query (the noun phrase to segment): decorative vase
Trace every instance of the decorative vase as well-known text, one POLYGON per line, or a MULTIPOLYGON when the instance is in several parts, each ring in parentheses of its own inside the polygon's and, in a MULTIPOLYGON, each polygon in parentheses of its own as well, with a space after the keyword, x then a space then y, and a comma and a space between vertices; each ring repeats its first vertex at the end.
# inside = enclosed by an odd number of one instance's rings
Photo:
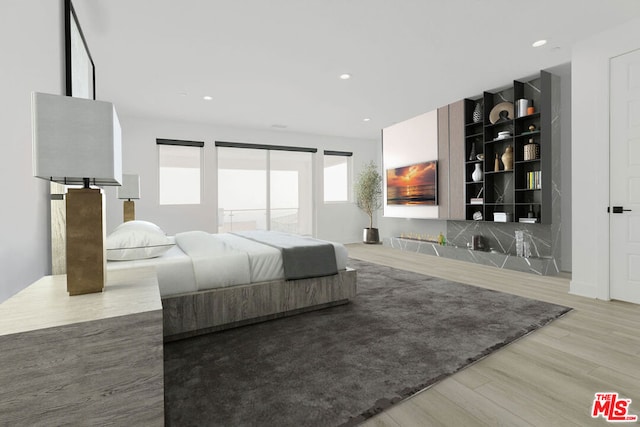
POLYGON ((476 162, 474 171, 472 173, 471 177, 474 182, 480 182, 482 179, 482 174, 481 163, 477 163, 476 162))
POLYGON ((475 143, 473 143, 469 157, 469 159, 467 160, 471 161, 476 160, 476 155, 475 143))
POLYGON ((480 101, 476 102, 474 110, 472 114, 472 119, 474 123, 479 123, 482 119, 482 106, 480 101))
POLYGON ((527 109, 529 108, 530 102, 528 99, 517 99, 516 102, 515 108, 516 118, 521 117, 523 117, 527 115, 527 109))
POLYGON ((500 171, 500 163, 499 156, 496 152, 494 163, 494 171, 496 172, 500 171))
POLYGON ((523 158, 525 161, 530 160, 534 160, 539 158, 539 148, 538 144, 535 143, 533 138, 530 138, 528 144, 524 145, 523 158))
POLYGON ((507 146, 504 153, 501 158, 504 166, 504 170, 512 170, 513 164, 513 155, 512 146, 510 145, 508 146, 507 146))

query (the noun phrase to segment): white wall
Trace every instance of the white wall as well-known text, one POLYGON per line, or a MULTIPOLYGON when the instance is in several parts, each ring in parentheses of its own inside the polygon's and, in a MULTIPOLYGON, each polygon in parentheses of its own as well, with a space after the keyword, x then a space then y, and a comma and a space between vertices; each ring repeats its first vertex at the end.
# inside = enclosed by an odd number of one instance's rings
POLYGON ((386 170, 397 168, 438 159, 438 113, 436 109, 393 125, 383 129, 383 162, 384 176, 383 185, 384 189, 383 196, 383 206, 384 217, 393 218, 438 218, 439 209, 437 205, 433 206, 417 205, 411 206, 387 204, 386 183, 386 170))
POLYGON ((572 210, 572 279, 570 293, 609 300, 609 218, 606 209, 609 204, 609 59, 640 47, 640 18, 580 42, 573 47, 572 60, 572 210))
POLYGON ((32 91, 63 94, 64 39, 63 0, 3 0, 0 4, 0 50, 2 57, 0 76, 2 83, 2 101, 0 105, 0 116, 2 164, 0 168, 0 181, 2 185, 2 208, 0 212, 0 222, 2 229, 0 242, 0 303, 42 276, 50 273, 49 200, 48 195, 49 183, 32 177, 30 95, 32 91))
MULTIPOLYGON (((384 169, 394 168, 429 160, 438 159, 438 110, 433 110, 383 129, 383 147, 384 169)), ((404 234, 414 234, 425 235, 434 237, 441 233, 446 234, 447 226, 446 220, 438 220, 439 206, 386 206, 386 189, 385 187, 384 204, 384 216, 378 219, 381 239, 386 239, 404 234)))
MULTIPOLYGON (((123 173, 140 174, 141 199, 136 200, 136 218, 156 223, 168 234, 191 230, 202 230, 217 233, 217 206, 216 151, 213 142, 220 141, 309 147, 318 149, 314 165, 316 197, 314 201, 316 216, 316 237, 346 243, 361 241, 363 228, 368 224, 367 216, 352 203, 340 204, 324 204, 322 172, 323 164, 322 151, 326 150, 353 151, 354 176, 358 173, 364 163, 372 160, 380 164, 381 145, 379 141, 304 134, 282 131, 254 130, 126 116, 119 113, 123 134, 123 173), (156 138, 205 141, 204 156, 204 181, 201 205, 160 206, 158 202, 158 159, 156 138)), ((115 188, 105 188, 107 211, 107 233, 122 222, 122 201, 117 199, 115 188)))

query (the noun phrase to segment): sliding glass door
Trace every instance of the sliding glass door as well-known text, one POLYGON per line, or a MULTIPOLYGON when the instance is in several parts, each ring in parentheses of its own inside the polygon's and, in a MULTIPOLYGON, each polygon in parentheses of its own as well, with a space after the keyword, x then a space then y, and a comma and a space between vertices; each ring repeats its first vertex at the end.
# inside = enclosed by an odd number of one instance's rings
POLYGON ((298 234, 312 235, 312 153, 287 151, 269 151, 270 164, 270 229, 298 234))
POLYGON ((218 146, 217 150, 218 158, 218 184, 219 232, 227 232, 245 230, 276 230, 305 235, 311 235, 313 230, 312 201, 312 153, 304 152, 247 148, 225 147, 218 146))
POLYGON ((267 189, 265 184, 267 180, 267 152, 263 150, 255 150, 218 147, 218 214, 222 232, 262 229, 267 229, 267 189))

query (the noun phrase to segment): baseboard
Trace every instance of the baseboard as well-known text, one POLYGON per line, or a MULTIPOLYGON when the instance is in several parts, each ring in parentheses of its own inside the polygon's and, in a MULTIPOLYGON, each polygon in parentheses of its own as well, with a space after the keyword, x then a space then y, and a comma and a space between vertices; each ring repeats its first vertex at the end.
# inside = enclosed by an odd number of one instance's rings
POLYGON ((571 280, 569 290, 569 294, 579 296, 595 299, 598 298, 598 290, 596 285, 590 283, 582 282, 575 280, 571 280))

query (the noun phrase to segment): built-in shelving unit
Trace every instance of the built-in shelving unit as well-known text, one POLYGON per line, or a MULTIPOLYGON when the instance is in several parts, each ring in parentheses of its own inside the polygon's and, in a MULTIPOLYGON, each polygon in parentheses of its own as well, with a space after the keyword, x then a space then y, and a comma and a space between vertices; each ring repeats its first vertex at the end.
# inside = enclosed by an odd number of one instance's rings
POLYGON ((539 75, 527 79, 514 81, 512 85, 493 91, 484 92, 481 96, 465 99, 465 185, 465 211, 467 220, 479 220, 494 221, 495 213, 501 214, 510 222, 517 222, 525 218, 541 223, 551 223, 551 74, 542 70, 539 75), (491 113, 493 107, 506 102, 513 104, 513 113, 496 120, 496 115, 491 113), (527 99, 534 110, 519 115, 516 100, 527 99), (512 149, 512 161, 505 166, 503 156, 508 147, 512 149), (479 180, 474 181, 472 177, 478 163, 483 171, 479 180), (507 136, 499 136, 500 132, 508 132, 507 136), (481 114, 476 113, 480 104, 481 114))

